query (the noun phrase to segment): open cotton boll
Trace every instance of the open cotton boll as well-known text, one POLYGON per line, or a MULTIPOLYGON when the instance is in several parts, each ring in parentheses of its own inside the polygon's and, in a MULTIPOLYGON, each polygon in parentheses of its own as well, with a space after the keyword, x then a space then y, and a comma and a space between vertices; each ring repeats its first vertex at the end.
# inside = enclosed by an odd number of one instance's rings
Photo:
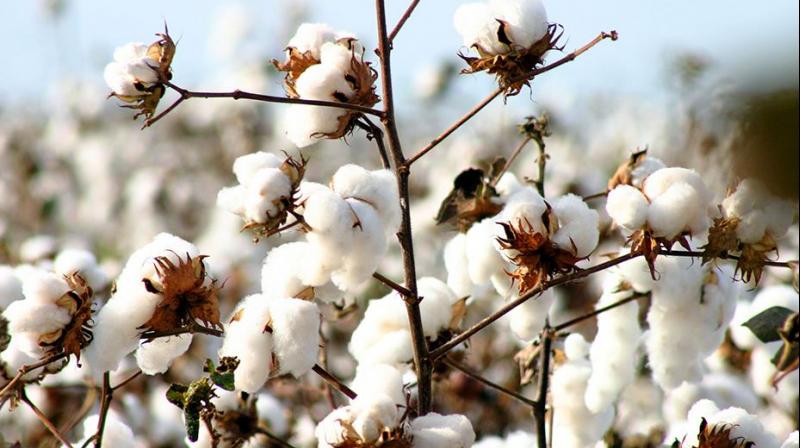
MULTIPOLYGON (((0 352, 0 367, 4 368, 0 373, 4 372, 5 378, 13 378, 22 367, 40 361, 40 353, 33 356, 29 355, 27 352, 31 351, 31 338, 22 337, 12 337, 4 351, 0 352)), ((45 367, 41 367, 32 370, 21 377, 21 380, 27 381, 37 379, 42 373, 45 367)))
POLYGON ((191 344, 192 338, 192 334, 183 334, 181 335, 158 338, 148 342, 141 341, 135 355, 137 363, 142 372, 147 375, 154 375, 166 372, 169 368, 173 360, 187 351, 191 344))
POLYGON ((588 256, 596 247, 599 239, 599 231, 598 227, 599 217, 597 212, 589 208, 582 198, 573 194, 568 194, 557 199, 552 206, 559 223, 559 229, 549 238, 563 250, 574 251, 575 256, 581 258, 588 256))
POLYGON ((485 437, 473 445, 473 448, 527 448, 536 446, 536 439, 535 434, 521 430, 517 430, 508 434, 503 438, 496 436, 485 437))
POLYGON ((614 408, 610 406, 597 413, 590 411, 586 406, 584 398, 586 393, 587 383, 591 375, 591 366, 584 356, 589 351, 588 345, 581 335, 574 333, 569 336, 565 342, 565 350, 567 354, 567 362, 556 368, 552 376, 551 382, 553 414, 553 430, 551 436, 555 447, 579 448, 593 445, 600 440, 611 425, 614 417, 614 408))
POLYGON ((375 443, 383 433, 392 431, 399 423, 399 416, 397 407, 387 395, 379 394, 374 396, 360 395, 347 406, 338 408, 326 416, 316 427, 315 434, 320 448, 333 447, 345 445, 350 446, 369 446, 375 443))
MULTIPOLYGON (((100 442, 103 446, 119 448, 133 448, 138 446, 138 442, 130 428, 121 418, 119 414, 113 410, 109 410, 106 416, 102 438, 100 442)), ((83 439, 73 445, 77 446, 83 446, 94 436, 97 430, 99 419, 99 415, 95 414, 86 418, 83 422, 83 439)))
POLYGON ((548 24, 546 11, 541 0, 491 0, 490 5, 495 19, 504 21, 507 27, 508 38, 517 46, 528 48, 545 36, 548 31, 548 24))
MULTIPOLYGON (((640 344, 642 332, 638 321, 639 305, 635 300, 607 311, 598 315, 597 320, 598 331, 591 345, 590 354, 592 373, 588 381, 585 399, 587 408, 593 412, 600 412, 610 406, 616 401, 623 389, 634 381, 638 362, 637 350, 640 344)), ((599 309, 629 297, 636 292, 630 290, 620 290, 620 278, 613 276, 609 276, 602 295, 594 308, 599 309)))
POLYGON ((633 230, 643 227, 647 220, 649 203, 640 190, 628 185, 619 185, 608 193, 606 204, 606 210, 610 217, 619 225, 628 230, 633 230))
POLYGON ((443 255, 445 267, 448 275, 447 280, 448 285, 458 296, 467 296, 471 294, 473 285, 468 272, 468 259, 466 251, 466 235, 462 233, 458 233, 445 245, 443 255))
POLYGON ((470 421, 464 416, 459 414, 443 415, 433 412, 418 417, 411 421, 410 426, 414 448, 467 448, 473 445, 476 437, 470 421))
POLYGON ((232 169, 236 177, 237 181, 241 184, 249 184, 258 172, 266 168, 278 168, 282 165, 283 160, 273 154, 262 151, 251 153, 237 157, 233 163, 232 169))
POLYGON ((338 257, 341 265, 331 273, 331 281, 340 289, 344 291, 352 291, 369 279, 378 267, 387 247, 386 234, 383 227, 383 223, 374 207, 362 201, 355 199, 347 199, 346 202, 350 205, 353 215, 357 217, 357 224, 350 229, 352 243, 347 252, 343 254, 330 254, 331 258, 338 257))
POLYGON ((796 430, 792 432, 782 444, 780 448, 796 448, 800 447, 800 433, 796 430))
POLYGON ((721 410, 711 400, 700 400, 692 406, 687 417, 687 424, 688 432, 683 442, 688 446, 696 446, 698 442, 696 429, 700 427, 702 419, 705 419, 709 426, 724 425, 730 430, 729 440, 740 440, 753 443, 756 447, 778 447, 779 443, 777 439, 766 431, 757 416, 750 414, 742 408, 731 407, 721 410))
POLYGON ((137 88, 137 84, 149 85, 158 81, 158 73, 150 67, 158 67, 158 61, 152 59, 147 56, 148 45, 141 43, 129 43, 115 49, 112 62, 107 65, 104 70, 104 78, 107 84, 115 94, 122 96, 139 96, 148 93, 141 89, 137 88))
MULTIPOLYGON (((298 77, 295 86, 297 92, 301 98, 330 101, 337 101, 337 96, 343 95, 347 98, 353 94, 353 89, 346 79, 345 74, 337 64, 327 64, 323 63, 310 66, 298 77)), ((332 109, 342 113, 341 109, 332 109)), ((336 45, 336 47, 343 48, 343 47, 336 45)))
POLYGON ((503 274, 507 263, 496 249, 495 239, 497 235, 497 229, 501 229, 493 218, 488 218, 472 225, 466 234, 466 243, 465 252, 469 254, 468 263, 468 273, 471 280, 474 284, 480 285, 489 282, 492 276, 496 274, 503 274))
POLYGON ((360 396, 372 396, 381 394, 390 397, 395 404, 400 405, 404 405, 406 401, 403 386, 402 373, 395 367, 390 364, 361 364, 357 367, 355 377, 350 387, 360 396))
POLYGON ((223 344, 219 351, 219 357, 236 357, 240 360, 234 376, 235 389, 251 393, 255 393, 261 388, 268 378, 272 369, 273 335, 265 330, 270 321, 270 300, 260 294, 254 294, 243 299, 235 312, 231 322, 226 325, 223 344))
POLYGON ((15 273, 15 269, 7 265, 0 265, 0 309, 4 309, 12 302, 23 298, 22 283, 15 273))
POLYGON ((392 172, 386 169, 369 171, 355 164, 348 164, 338 168, 331 181, 331 189, 345 198, 358 198, 370 204, 378 211, 388 232, 394 233, 400 225, 400 210, 396 180, 392 172))
POLYGON ((54 261, 53 268, 56 273, 67 276, 78 272, 89 284, 93 289, 98 290, 103 288, 108 285, 109 279, 105 273, 98 264, 95 255, 88 251, 79 249, 64 249, 56 257, 54 261))
POLYGON ((315 59, 320 59, 320 49, 325 42, 331 42, 337 39, 337 33, 331 27, 326 24, 316 23, 303 23, 298 28, 295 35, 288 41, 287 48, 294 48, 301 53, 310 52, 315 59))
POLYGON ((270 324, 272 331, 273 352, 277 361, 278 375, 290 373, 297 378, 310 370, 317 361, 320 343, 319 336, 319 329, 321 316, 317 305, 312 302, 291 298, 283 298, 281 299, 272 299, 269 304, 270 324))
MULTIPOLYGON (((282 119, 281 123, 287 137, 293 144, 299 148, 304 148, 318 141, 320 135, 326 134, 334 132, 338 129, 338 118, 345 113, 344 109, 330 107, 302 105, 294 104, 288 106, 282 119)), ((324 98, 328 101, 332 101, 332 98, 324 98)), ((307 98, 310 99, 321 99, 319 98, 307 98)))
POLYGON ((667 166, 658 158, 647 156, 636 165, 631 171, 631 182, 634 187, 641 187, 643 181, 651 174, 667 166))
POLYGON ((454 25, 457 31, 461 36, 463 41, 463 45, 470 47, 477 45, 484 51, 494 54, 498 54, 507 51, 507 46, 499 42, 496 37, 497 26, 497 22, 492 23, 489 18, 492 16, 492 11, 487 3, 468 3, 459 6, 454 15, 454 25))
POLYGON ((655 235, 671 239, 686 229, 689 223, 693 222, 695 216, 703 212, 699 198, 694 188, 686 183, 676 183, 667 189, 657 197, 651 197, 651 203, 648 211, 647 220, 655 235))
POLYGON ((381 363, 394 364, 408 362, 412 356, 411 338, 404 303, 397 293, 391 293, 382 298, 370 300, 363 318, 352 334, 348 347, 349 351, 359 363, 381 363))
POLYGON ((523 341, 530 341, 538 337, 544 325, 555 298, 554 292, 550 289, 543 291, 540 295, 531 298, 521 304, 510 312, 510 326, 512 331, 516 337, 523 341))
POLYGON ((452 314, 452 305, 459 299, 444 282, 432 277, 423 277, 418 280, 418 293, 422 300, 419 305, 423 328, 425 336, 435 339, 440 332, 448 327, 452 314))

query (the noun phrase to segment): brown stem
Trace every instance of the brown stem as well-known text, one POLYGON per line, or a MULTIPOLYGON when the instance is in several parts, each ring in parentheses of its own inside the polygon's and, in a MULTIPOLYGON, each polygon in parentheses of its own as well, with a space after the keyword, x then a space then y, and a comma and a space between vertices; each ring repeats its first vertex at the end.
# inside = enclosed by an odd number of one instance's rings
POLYGON ((413 12, 420 2, 420 0, 413 0, 409 6, 403 14, 394 28, 389 35, 388 39, 391 46, 396 36, 402 28, 413 12))
POLYGON ((101 396, 101 405, 97 429, 94 439, 95 443, 95 448, 100 448, 102 444, 104 429, 113 396, 113 389, 110 384, 110 374, 107 370, 103 375, 103 382, 101 396))
POLYGON ((24 389, 21 389, 20 398, 34 413, 42 423, 51 433, 55 438, 65 446, 69 448, 73 448, 71 444, 58 430, 55 426, 44 414, 27 396, 24 389))
POLYGON ((115 391, 125 386, 137 378, 143 373, 141 370, 137 370, 136 372, 115 386, 112 387, 112 390, 115 391))
POLYGON ((401 210, 401 226, 397 236, 400 244, 403 260, 405 279, 405 286, 410 294, 404 297, 412 340, 414 364, 418 382, 418 415, 424 415, 431 411, 432 395, 432 364, 423 330, 419 304, 414 256, 410 209, 409 179, 410 171, 401 146, 394 113, 391 68, 391 44, 387 31, 384 0, 375 0, 378 35, 378 53, 380 58, 383 98, 385 109, 381 119, 388 138, 389 150, 393 159, 396 173, 401 210))
POLYGON ((91 410, 97 397, 96 388, 90 386, 87 390, 83 403, 76 413, 73 413, 70 420, 64 425, 62 427, 60 432, 63 434, 68 434, 76 425, 82 421, 91 410))
POLYGON ((539 375, 538 381, 536 402, 534 415, 536 431, 537 444, 538 448, 547 448, 546 427, 547 394, 549 385, 549 378, 550 362, 553 333, 548 321, 541 333, 542 349, 539 354, 540 358, 539 375))
POLYGON ((176 336, 176 335, 200 333, 218 337, 222 337, 224 335, 223 331, 216 329, 203 326, 193 321, 183 327, 179 327, 171 330, 163 331, 146 331, 141 334, 140 338, 148 342, 160 337, 176 336))
POLYGON ((273 103, 296 104, 315 106, 332 107, 354 111, 379 117, 383 115, 382 111, 369 107, 353 104, 330 101, 315 100, 258 94, 241 90, 237 90, 226 92, 216 92, 194 91, 182 88, 169 81, 161 81, 164 85, 176 91, 181 96, 176 101, 165 110, 154 117, 145 120, 143 128, 149 127, 178 106, 183 101, 193 98, 233 98, 234 100, 243 99, 273 103))
MULTIPOLYGON (((328 346, 328 341, 324 334, 322 325, 320 325, 319 334, 321 344, 318 358, 319 364, 326 372, 328 368, 328 354, 327 350, 328 346)), ((328 382, 324 382, 324 392, 327 400, 332 410, 336 409, 338 407, 332 388, 328 382)))
POLYGON ((394 290, 404 297, 408 297, 412 295, 412 294, 408 289, 403 286, 384 276, 378 272, 373 273, 373 278, 374 278, 390 288, 394 290))
POLYGON ((14 377, 9 382, 5 384, 2 390, 0 390, 0 397, 4 396, 14 385, 20 381, 23 376, 32 371, 56 361, 60 360, 69 356, 69 353, 64 352, 50 356, 42 360, 32 364, 22 366, 14 377))
MULTIPOLYGON (((440 135, 434 139, 426 146, 409 158, 407 162, 410 165, 426 154, 456 130, 479 112, 501 94, 505 91, 505 87, 498 87, 495 91, 490 94, 475 106, 440 135)), ((517 78, 510 80, 507 85, 511 85, 524 80, 529 80, 538 75, 545 73, 562 65, 572 61, 585 52, 604 39, 609 38, 616 40, 618 36, 615 30, 608 33, 603 32, 590 42, 555 62, 546 66, 534 70, 517 78)))
POLYGON ((517 146, 509 157, 505 164, 502 168, 494 177, 491 181, 490 186, 495 187, 497 183, 500 179, 510 168, 514 162, 521 153, 525 146, 531 141, 531 137, 525 137, 517 146))
POLYGON ((547 156, 546 151, 546 147, 543 136, 539 135, 533 140, 536 142, 539 149, 539 155, 537 159, 538 171, 538 177, 535 183, 536 188, 540 195, 544 198, 545 196, 545 173, 547 156))
MULTIPOLYGON (((671 250, 659 249, 659 255, 675 256, 699 258, 703 257, 704 253, 699 251, 689 251, 671 250)), ((788 268, 792 269, 790 263, 788 262, 765 260, 764 264, 767 266, 788 268)), ((716 257, 718 258, 728 260, 740 260, 739 256, 727 254, 721 254, 716 257)))
POLYGON ((435 350, 431 354, 431 359, 436 360, 446 353, 512 310, 531 298, 550 288, 586 277, 592 274, 603 270, 640 256, 640 253, 628 253, 607 261, 577 272, 561 276, 548 281, 529 291, 517 299, 508 303, 496 311, 460 333, 452 339, 435 350))
POLYGON ((536 402, 522 395, 503 386, 493 382, 482 376, 472 371, 465 366, 449 358, 445 357, 440 361, 450 367, 460 371, 467 376, 489 387, 499 391, 535 409, 536 402))
POLYGON ((384 141, 383 131, 374 123, 365 116, 362 116, 361 118, 355 121, 356 125, 366 131, 368 140, 374 140, 378 149, 382 164, 384 169, 390 169, 391 167, 384 141))
POLYGON ((351 389, 346 385, 339 380, 318 364, 315 364, 312 369, 316 373, 325 381, 334 388, 338 391, 352 400, 356 398, 357 394, 351 389))
POLYGON ((638 293, 634 292, 631 296, 595 310, 591 312, 557 325, 553 327, 554 332, 558 332, 564 329, 584 321, 610 310, 625 304, 639 299, 644 297, 648 297, 651 293, 638 293))
POLYGON ((254 432, 264 435, 268 438, 278 446, 282 448, 294 448, 294 446, 272 433, 266 429, 261 427, 257 427, 254 432))
POLYGON ((584 196, 582 199, 585 201, 587 201, 600 198, 605 197, 608 195, 608 191, 604 191, 584 196))

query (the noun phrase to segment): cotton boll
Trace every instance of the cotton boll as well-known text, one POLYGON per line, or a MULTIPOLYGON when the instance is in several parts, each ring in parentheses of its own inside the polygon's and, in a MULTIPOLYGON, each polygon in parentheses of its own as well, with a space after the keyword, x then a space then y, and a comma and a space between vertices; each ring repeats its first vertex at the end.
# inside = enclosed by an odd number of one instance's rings
POLYGON ((263 169, 268 168, 278 168, 282 165, 283 161, 273 154, 260 151, 237 157, 234 161, 232 169, 238 182, 243 185, 251 183, 256 174, 263 169))
POLYGON ((446 284, 437 279, 430 277, 425 277, 418 280, 418 293, 422 300, 419 305, 423 328, 425 336, 435 339, 439 332, 447 328, 452 315, 452 306, 457 299, 456 295, 450 289, 446 284))
POLYGON ((0 265, 0 309, 5 309, 10 303, 23 298, 22 283, 16 275, 14 270, 11 266, 5 265, 0 265))
POLYGON ((270 300, 269 308, 271 322, 273 345, 272 350, 277 359, 278 375, 288 373, 298 377, 304 374, 313 367, 317 360, 320 343, 319 339, 320 311, 315 303, 302 300, 290 298, 270 300))
POLYGON ((798 431, 793 431, 782 444, 780 448, 798 448, 800 445, 800 436, 798 431))
POLYGON ((411 338, 407 320, 405 307, 401 298, 394 292, 382 298, 369 301, 364 317, 352 334, 348 347, 349 351, 359 363, 385 363, 390 364, 403 363, 410 360, 412 356, 411 338))
POLYGON ((543 292, 539 295, 531 298, 521 304, 510 312, 510 326, 512 331, 516 337, 523 341, 531 341, 537 337, 544 326, 546 320, 550 309, 554 301, 555 296, 552 290, 548 289, 543 292))
POLYGON ((396 405, 404 405, 406 401, 403 387, 402 374, 396 367, 386 364, 360 364, 357 369, 351 387, 359 396, 366 396, 387 395, 396 405))
POLYGON ((375 396, 359 396, 348 406, 340 407, 329 414, 316 426, 315 433, 320 448, 338 446, 345 444, 360 446, 367 446, 376 442, 382 433, 390 431, 398 425, 399 416, 396 405, 385 395, 380 394, 375 396))
POLYGON ((489 281, 494 274, 503 274, 506 263, 500 254, 495 248, 496 228, 501 227, 496 224, 492 218, 488 218, 472 225, 466 235, 466 243, 465 252, 469 254, 468 265, 468 271, 470 278, 474 284, 483 284, 489 281))
POLYGON ((308 287, 328 282, 330 273, 327 271, 319 272, 314 263, 308 263, 309 254, 313 254, 313 248, 309 243, 300 241, 284 244, 275 248, 270 251, 264 261, 261 274, 261 282, 262 294, 269 298, 295 297, 308 287))
POLYGON ((313 234, 340 239, 337 244, 343 248, 348 247, 351 241, 344 236, 352 235, 352 229, 357 220, 350 205, 337 193, 327 189, 316 191, 307 197, 304 204, 304 219, 311 228, 313 234))
POLYGON ((95 256, 90 252, 84 250, 74 249, 65 249, 56 256, 53 267, 55 272, 66 276, 77 272, 86 279, 89 284, 93 289, 98 290, 102 289, 108 284, 109 280, 105 273, 98 264, 95 256))
POLYGON ((69 291, 69 287, 62 277, 60 277, 54 273, 41 269, 35 269, 30 271, 22 278, 22 289, 25 300, 35 303, 46 304, 53 303, 69 291))
MULTIPOLYGON (((593 412, 599 412, 613 404, 623 389, 634 381, 638 359, 637 353, 642 333, 638 320, 639 307, 636 300, 597 315, 598 332, 590 348, 590 358, 592 366, 592 374, 588 382, 585 397, 587 408, 593 412)), ((619 284, 611 277, 595 307, 599 309, 631 296, 633 291, 617 291, 619 284)))
POLYGON ((239 317, 226 325, 224 341, 219 351, 219 357, 236 357, 240 360, 234 376, 235 388, 250 393, 254 393, 258 391, 267 379, 272 368, 273 334, 265 330, 270 321, 270 307, 271 301, 262 295, 255 294, 244 298, 233 315, 239 317))
POLYGON ((573 194, 568 194, 557 199, 553 205, 553 210, 559 222, 559 229, 549 238, 563 250, 574 251, 575 256, 580 258, 588 256, 596 247, 599 239, 599 232, 598 227, 599 215, 593 210, 579 197, 573 194))
POLYGON ((671 239, 682 232, 698 213, 702 213, 701 204, 695 190, 688 183, 678 183, 673 185, 657 197, 651 199, 647 220, 653 231, 654 235, 671 239))
POLYGON ((649 203, 639 189, 626 185, 620 185, 609 192, 606 203, 606 210, 615 223, 629 230, 641 228, 646 223, 649 203))
POLYGON ((465 416, 457 414, 447 415, 442 415, 432 412, 422 416, 418 417, 410 422, 410 428, 413 439, 413 448, 464 448, 471 447, 475 441, 475 434, 472 426, 470 422, 465 416))
POLYGON ((667 166, 660 160, 654 157, 650 157, 648 156, 639 162, 631 171, 631 182, 634 187, 641 187, 643 181, 651 174, 667 166))
MULTIPOLYGON (((331 280, 338 288, 344 291, 353 291, 360 285, 369 280, 377 268, 386 250, 386 236, 381 219, 375 208, 364 202, 354 199, 346 199, 353 213, 357 218, 357 224, 350 229, 352 244, 344 257, 339 254, 340 266, 331 273, 331 280)), ((338 254, 331 254, 331 258, 336 258, 338 254)))
POLYGON ((564 340, 564 349, 567 359, 577 361, 582 360, 588 356, 590 351, 590 346, 583 337, 583 336, 578 333, 572 333, 564 340))
POLYGON ((785 235, 792 224, 798 207, 790 201, 773 198, 773 200, 769 201, 766 205, 764 212, 766 216, 767 230, 774 238, 781 238, 785 235))
POLYGON ((776 438, 765 431, 757 417, 740 408, 731 407, 721 410, 710 400, 700 400, 690 409, 687 419, 687 426, 690 430, 683 442, 694 447, 697 443, 697 432, 695 428, 699 428, 703 417, 711 425, 726 425, 730 430, 731 441, 737 438, 753 443, 758 447, 776 447, 780 445, 776 438))
POLYGON ((335 32, 327 24, 309 23, 303 23, 298 28, 295 35, 288 41, 287 48, 294 48, 301 53, 310 52, 315 59, 320 59, 320 49, 325 42, 332 42, 337 38, 335 32))
MULTIPOLYGON (((322 135, 334 132, 338 129, 338 118, 346 112, 344 109, 324 106, 313 106, 294 104, 287 107, 281 123, 286 135, 289 140, 299 148, 304 148, 318 141, 322 135)), ((327 96, 324 98, 306 98, 310 99, 331 101, 335 100, 327 96)))
POLYGON ((658 170, 646 178, 643 184, 642 190, 646 196, 652 199, 657 197, 665 193, 674 186, 683 183, 688 184, 697 193, 700 203, 704 205, 708 204, 711 200, 713 196, 699 174, 693 170, 679 167, 671 167, 658 170))
POLYGON ((369 171, 355 164, 348 164, 339 168, 331 180, 331 189, 345 198, 358 198, 372 205, 378 212, 388 232, 394 233, 400 225, 400 211, 395 174, 388 170, 381 170, 369 171))
POLYGON ((184 334, 176 336, 157 338, 149 342, 140 342, 139 348, 136 352, 136 356, 137 364, 144 374, 149 375, 161 374, 167 371, 174 359, 186 352, 191 344, 192 338, 192 334, 184 334))
POLYGON ((466 251, 466 238, 465 234, 459 233, 446 243, 443 254, 445 267, 448 274, 447 281, 448 286, 459 296, 467 296, 471 294, 472 288, 472 282, 469 275, 468 268, 468 259, 466 251))
POLYGON ((736 235, 741 242, 751 244, 759 242, 763 237, 768 225, 766 214, 765 214, 759 210, 755 210, 740 217, 740 220, 736 227, 736 235))
POLYGON ((485 3, 468 3, 460 6, 456 11, 454 15, 454 26, 463 39, 463 44, 468 47, 476 46, 480 48, 485 52, 493 54, 500 54, 508 51, 508 46, 498 41, 496 36, 497 30, 499 24, 493 20, 493 12, 489 5, 485 3))
POLYGON ((526 48, 530 47, 545 36, 548 31, 547 13, 541 0, 491 0, 490 5, 494 14, 495 18, 502 20, 508 25, 506 29, 510 39, 514 45, 526 48))
POLYGON ((523 189, 528 188, 524 185, 523 185, 513 173, 507 172, 501 176, 496 185, 495 189, 500 197, 504 199, 508 199, 513 195, 523 189))
MULTIPOLYGON (((137 446, 137 441, 132 430, 123 422, 119 414, 113 410, 109 410, 106 417, 102 439, 100 442, 104 446, 119 448, 133 448, 137 446)), ((99 415, 95 414, 86 418, 83 423, 83 430, 84 438, 80 441, 75 443, 76 446, 82 446, 95 434, 98 426, 99 415)))

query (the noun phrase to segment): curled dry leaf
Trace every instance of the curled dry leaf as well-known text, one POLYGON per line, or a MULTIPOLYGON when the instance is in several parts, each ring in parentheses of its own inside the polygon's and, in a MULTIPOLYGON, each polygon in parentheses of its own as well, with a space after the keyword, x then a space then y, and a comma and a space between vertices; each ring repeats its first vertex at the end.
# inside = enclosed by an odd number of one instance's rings
MULTIPOLYGON (((486 176, 484 170, 476 168, 470 168, 461 172, 455 179, 453 183, 453 188, 446 198, 442 201, 439 210, 435 219, 437 224, 454 223, 460 232, 465 232, 475 223, 485 218, 493 216, 500 212, 502 205, 492 201, 498 195, 492 184, 493 176, 486 176)), ((499 159, 504 164, 505 160, 499 159)), ((496 162, 494 166, 500 164, 496 162)))
POLYGON ((637 230, 630 235, 626 242, 631 245, 631 253, 640 253, 647 262, 651 275, 654 280, 658 280, 657 272, 655 269, 655 261, 661 249, 667 250, 671 250, 675 243, 679 243, 686 251, 691 251, 691 246, 687 238, 691 235, 687 232, 682 233, 671 239, 653 236, 653 232, 648 228, 637 230))
POLYGON ((607 191, 613 190, 616 186, 623 185, 632 185, 633 180, 632 175, 633 171, 646 159, 648 150, 646 147, 644 150, 637 151, 632 154, 627 161, 620 165, 608 182, 607 187, 607 191))
POLYGON ((154 262, 157 279, 146 278, 142 280, 147 290, 152 293, 161 295, 162 299, 156 307, 152 317, 144 324, 140 328, 150 331, 160 332, 172 330, 199 320, 205 325, 221 329, 220 317, 219 313, 216 280, 207 281, 206 267, 203 260, 207 257, 203 255, 192 258, 187 252, 185 260, 175 253, 179 263, 174 263, 166 256, 155 257, 154 262))

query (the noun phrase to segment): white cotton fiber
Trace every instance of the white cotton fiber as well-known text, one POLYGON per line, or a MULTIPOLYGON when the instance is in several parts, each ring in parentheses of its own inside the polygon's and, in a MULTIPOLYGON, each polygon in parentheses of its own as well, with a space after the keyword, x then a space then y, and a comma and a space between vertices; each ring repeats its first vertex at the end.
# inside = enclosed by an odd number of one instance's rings
POLYGON ((162 374, 167 371, 174 359, 186 352, 191 344, 192 338, 192 334, 184 334, 182 335, 159 338, 149 342, 141 341, 136 353, 136 360, 139 367, 145 375, 150 375, 162 374))
POLYGON ((467 448, 473 445, 476 437, 472 426, 468 418, 460 414, 444 415, 433 412, 418 417, 411 421, 410 426, 414 448, 467 448))
POLYGON ((608 193, 606 204, 606 210, 614 222, 626 229, 633 230, 640 228, 646 223, 649 203, 640 190, 628 185, 619 185, 608 193))
POLYGON ((278 374, 289 374, 298 377, 310 370, 317 361, 320 342, 319 338, 320 312, 316 304, 307 301, 291 298, 271 299, 269 306, 269 311, 271 319, 273 351, 278 363, 278 374))
POLYGON ((219 357, 238 357, 239 363, 234 375, 235 388, 250 393, 256 393, 268 378, 272 369, 273 334, 264 330, 270 321, 270 300, 260 295, 251 295, 242 300, 234 315, 239 317, 225 326, 225 335, 223 344, 219 351, 219 357))

